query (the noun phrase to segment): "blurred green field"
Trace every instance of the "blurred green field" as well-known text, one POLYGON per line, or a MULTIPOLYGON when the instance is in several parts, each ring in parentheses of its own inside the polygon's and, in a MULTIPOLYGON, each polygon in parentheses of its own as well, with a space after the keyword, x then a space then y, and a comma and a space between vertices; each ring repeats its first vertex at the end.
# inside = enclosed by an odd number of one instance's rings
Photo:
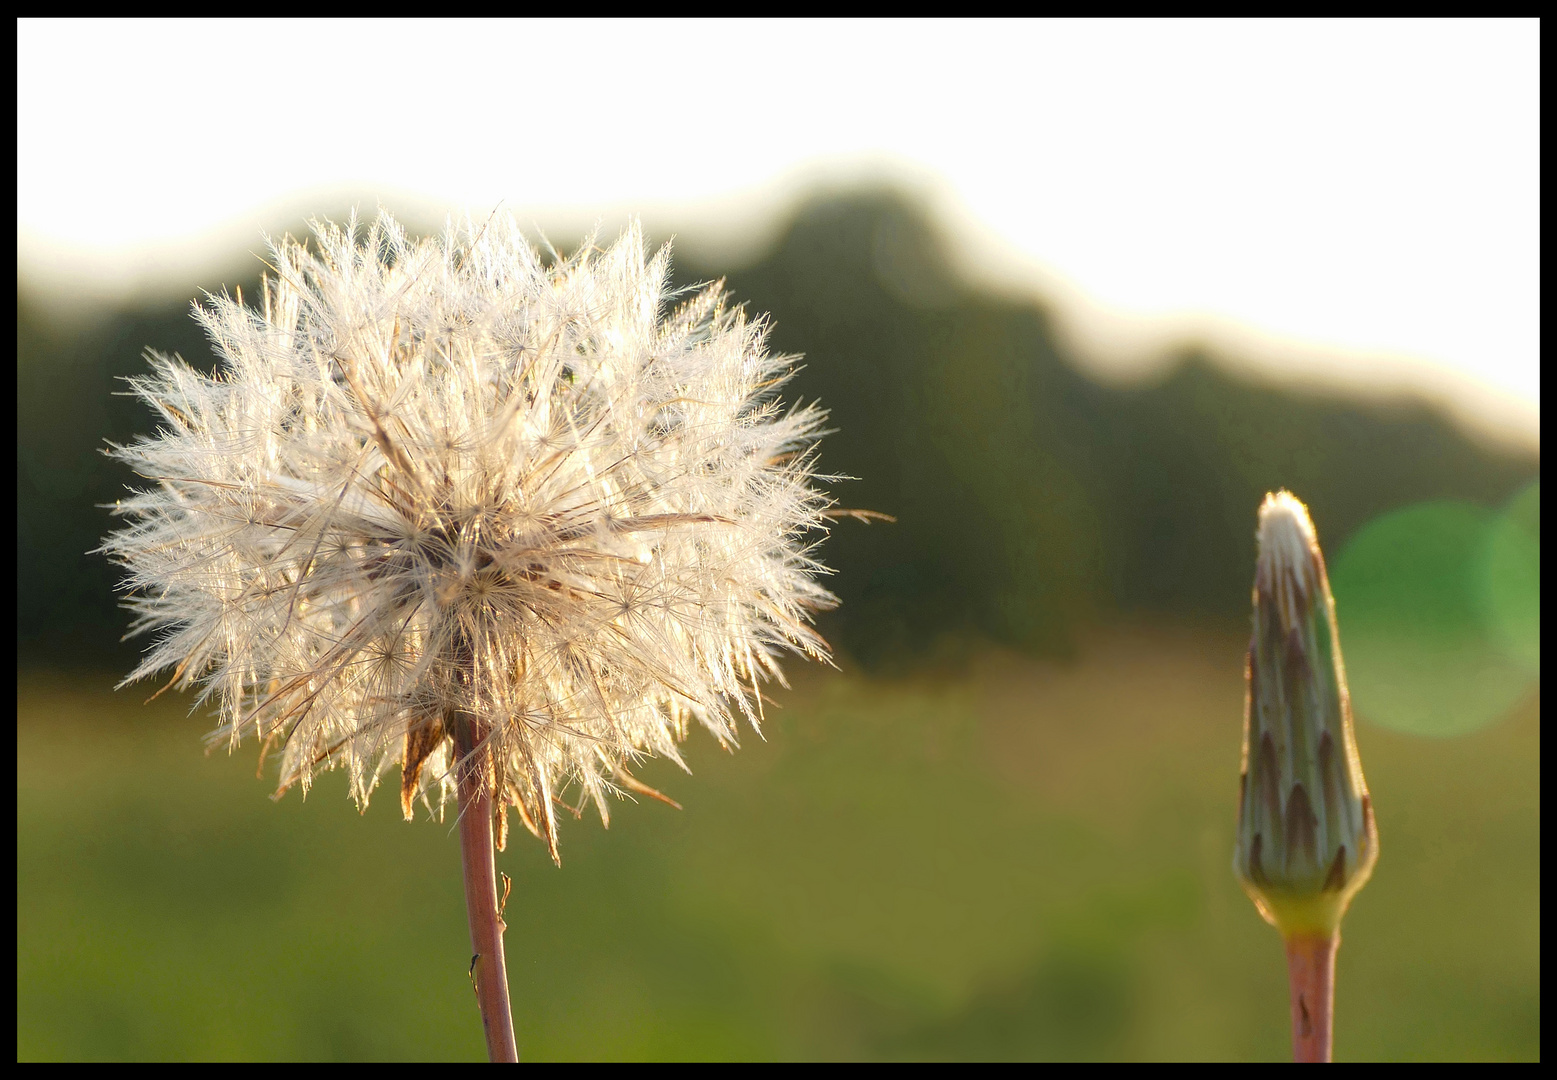
MULTIPOLYGON (((1231 878, 1244 641, 1236 632, 1134 627, 1097 634, 1069 665, 988 652, 961 666, 903 681, 799 669, 765 730, 730 757, 699 731, 686 747, 695 776, 657 762, 642 774, 687 807, 623 803, 606 832, 592 815, 563 824, 561 871, 521 832, 498 863, 515 881, 508 909, 510 973, 521 1056, 531 1060, 816 1058, 1285 1059, 1289 1051, 1282 947, 1231 878)), ((203 757, 204 721, 174 699, 141 706, 145 692, 110 693, 112 679, 21 672, 18 695, 18 1059, 481 1059, 484 1042, 466 970, 469 954, 453 823, 401 822, 394 785, 359 819, 337 775, 273 804, 255 774, 257 747, 203 757)), ((1358 737, 1380 824, 1382 860, 1347 921, 1338 974, 1336 1059, 1538 1059, 1540 1055, 1539 691, 1498 724, 1471 736, 1435 742, 1363 725, 1358 737)))

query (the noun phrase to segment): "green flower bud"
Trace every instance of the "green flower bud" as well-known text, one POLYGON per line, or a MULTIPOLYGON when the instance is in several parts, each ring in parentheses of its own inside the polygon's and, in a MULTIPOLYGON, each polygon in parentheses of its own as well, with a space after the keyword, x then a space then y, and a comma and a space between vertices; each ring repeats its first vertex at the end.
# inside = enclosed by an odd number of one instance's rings
POLYGON ((1267 495, 1259 513, 1258 557, 1253 594, 1253 633, 1246 664, 1246 697, 1235 874, 1263 916, 1286 935, 1334 935, 1350 899, 1370 876, 1378 851, 1377 831, 1355 741, 1333 601, 1315 531, 1305 507, 1287 491, 1267 495))

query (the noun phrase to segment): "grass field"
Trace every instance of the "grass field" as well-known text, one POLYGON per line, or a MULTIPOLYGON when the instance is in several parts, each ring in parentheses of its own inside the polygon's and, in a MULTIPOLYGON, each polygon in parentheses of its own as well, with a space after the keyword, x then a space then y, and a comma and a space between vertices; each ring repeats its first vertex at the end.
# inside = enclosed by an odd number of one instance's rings
MULTIPOLYGON (((498 863, 514 880, 507 941, 519 1047, 525 1059, 885 1058, 1284 1059, 1289 1051, 1281 942, 1238 890, 1230 871, 1240 736, 1242 638, 1217 631, 1134 628, 1101 633, 1071 665, 985 654, 964 669, 885 683, 851 673, 804 672, 769 714, 765 741, 751 735, 732 757, 699 731, 686 746, 694 776, 657 762, 642 775, 686 807, 623 803, 606 832, 591 813, 563 825, 561 870, 521 831, 498 863)), ((21 673, 18 694, 18 1059, 479 1059, 482 1055, 453 823, 402 822, 394 783, 360 819, 339 776, 323 777, 308 799, 267 800, 274 777, 256 781, 257 747, 203 757, 204 721, 178 702, 108 691, 113 678, 21 673)), ((1539 691, 1494 727, 1453 741, 1430 741, 1363 726, 1358 737, 1381 828, 1381 862, 1347 920, 1338 973, 1336 1059, 1539 1059, 1540 1051, 1539 691)))

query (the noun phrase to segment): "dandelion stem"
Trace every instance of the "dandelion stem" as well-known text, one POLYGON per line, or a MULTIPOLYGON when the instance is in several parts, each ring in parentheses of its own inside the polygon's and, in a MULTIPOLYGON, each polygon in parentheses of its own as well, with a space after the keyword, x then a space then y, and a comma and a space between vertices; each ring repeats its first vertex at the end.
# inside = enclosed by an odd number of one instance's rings
POLYGON ((1294 934, 1286 938, 1286 952, 1289 970, 1293 1040, 1293 1061, 1298 1062, 1330 1062, 1332 1058, 1332 1034, 1335 958, 1340 936, 1336 934, 1294 934))
POLYGON ((518 1062, 507 980, 503 939, 504 923, 499 912, 495 876, 492 792, 488 769, 481 765, 486 755, 473 753, 481 742, 475 717, 459 712, 452 717, 458 767, 459 826, 466 902, 473 953, 471 975, 478 999, 490 1062, 518 1062))
POLYGON ((606 252, 587 240, 573 257, 542 257, 506 215, 419 242, 384 212, 364 235, 357 222, 316 224, 314 242, 277 241, 260 311, 222 296, 195 311, 222 361, 214 375, 157 353, 131 387, 162 421, 157 433, 109 451, 151 484, 115 504, 125 523, 101 549, 126 568, 134 632, 156 638, 132 679, 166 669, 222 700, 222 736, 235 745, 251 733, 281 738, 279 790, 343 766, 360 809, 392 763, 401 764, 401 812, 457 797, 474 983, 491 1060, 516 1061, 494 861, 511 807, 558 861, 555 796, 575 783, 607 819, 613 790, 663 797, 629 778, 621 766, 684 740, 692 717, 731 747, 740 716, 761 722, 761 683, 776 678, 786 650, 825 660, 828 645, 807 623, 837 600, 819 582, 812 530, 823 530, 832 499, 813 485, 824 412, 815 404, 784 409, 777 395, 794 365, 766 348, 766 328, 712 284, 672 312, 669 249, 650 255, 636 223, 606 252))

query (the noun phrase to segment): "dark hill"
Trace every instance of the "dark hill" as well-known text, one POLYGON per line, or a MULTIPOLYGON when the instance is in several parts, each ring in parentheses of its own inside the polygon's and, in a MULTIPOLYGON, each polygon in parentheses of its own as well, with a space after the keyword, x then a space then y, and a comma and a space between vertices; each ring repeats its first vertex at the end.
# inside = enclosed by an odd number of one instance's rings
MULTIPOLYGON (((823 442, 823 469, 862 478, 837 487, 842 504, 896 514, 896 525, 840 523, 824 548, 843 607, 822 623, 828 638, 870 666, 909 659, 945 640, 975 634, 1033 650, 1064 651, 1077 625, 1121 611, 1238 618, 1248 604, 1254 512, 1265 491, 1286 485, 1306 500, 1331 551, 1370 517, 1428 497, 1459 497, 1495 506, 1539 472, 1539 457, 1487 449, 1420 404, 1384 406, 1274 389, 1235 377, 1201 355, 1183 355, 1164 379, 1134 388, 1107 387, 1085 377, 1061 354, 1043 306, 986 296, 958 284, 918 210, 893 196, 874 195, 817 202, 804 209, 766 259, 727 274, 735 298, 774 318, 773 347, 806 356, 790 394, 822 400, 837 431, 823 442)), ((18 284, 18 631, 21 662, 128 665, 129 646, 115 644, 126 622, 114 601, 115 570, 89 551, 110 525, 105 510, 128 478, 97 452, 104 438, 125 440, 149 422, 139 405, 118 396, 116 377, 145 370, 140 354, 149 345, 207 365, 213 361, 182 299, 115 313, 85 331, 59 322, 30 301, 18 284)), ((724 268, 680 263, 678 281, 725 277, 724 268)))
MULTIPOLYGON (((805 209, 766 260, 728 276, 735 296, 775 318, 774 347, 805 355, 794 392, 826 404, 836 431, 823 444, 823 468, 861 478, 838 489, 843 503, 895 514, 897 526, 839 525, 826 548, 844 604, 826 625, 849 652, 866 660, 921 649, 942 629, 966 629, 1031 649, 1064 649, 1077 622, 1123 610, 1240 618, 1246 613, 1252 572, 1254 512, 1265 492, 1285 485, 1307 501, 1330 551, 1376 514, 1419 500, 1454 496, 1496 506, 1539 472, 1539 458, 1486 449, 1420 403, 1382 405, 1271 388, 1233 375, 1201 354, 1184 354, 1154 383, 1124 390, 1091 381, 1062 355, 1043 305, 995 299, 958 286, 920 213, 891 196, 821 202, 805 209)), ((682 267, 683 280, 716 276, 717 267, 682 267)))

